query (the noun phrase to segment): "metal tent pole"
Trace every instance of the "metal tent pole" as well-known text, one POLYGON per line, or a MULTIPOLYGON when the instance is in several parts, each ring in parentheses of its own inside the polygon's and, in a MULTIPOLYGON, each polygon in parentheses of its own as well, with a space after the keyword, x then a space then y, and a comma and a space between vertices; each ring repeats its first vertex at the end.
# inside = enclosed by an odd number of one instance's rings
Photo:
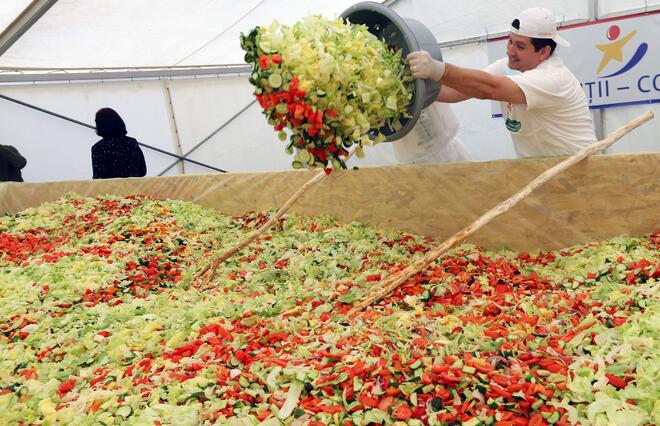
MULTIPOLYGON (((218 128, 212 132, 206 137, 201 141, 189 150, 183 154, 184 159, 185 158, 209 140, 224 128, 228 125, 235 119, 249 108, 257 101, 253 100, 230 118, 218 128)), ((178 164, 178 161, 175 161, 166 168, 158 174, 161 176, 177 164, 178 164)))
POLYGON ((0 56, 4 53, 26 32, 58 1, 56 0, 33 0, 14 21, 10 23, 6 29, 0 33, 0 56))

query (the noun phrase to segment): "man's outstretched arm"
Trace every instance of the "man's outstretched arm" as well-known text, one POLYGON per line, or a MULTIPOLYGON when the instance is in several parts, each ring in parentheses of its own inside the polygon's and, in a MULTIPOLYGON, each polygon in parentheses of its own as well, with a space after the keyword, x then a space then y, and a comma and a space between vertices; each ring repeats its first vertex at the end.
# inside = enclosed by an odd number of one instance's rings
POLYGON ((446 85, 442 85, 439 93, 435 101, 441 102, 448 103, 455 103, 464 101, 472 98, 446 85))
POLYGON ((510 102, 513 104, 526 104, 526 99, 524 93, 517 84, 507 77, 503 76, 495 76, 485 71, 460 67, 449 64, 445 64, 445 70, 440 82, 469 96, 480 99, 488 99, 497 101, 510 102))
MULTIPOLYGON (((469 98, 487 99, 508 102, 515 104, 526 104, 526 99, 523 90, 509 78, 502 76, 496 76, 481 70, 463 68, 434 60, 426 51, 417 51, 409 54, 407 59, 410 65, 413 76, 417 78, 431 78, 451 88, 469 98)), ((451 94, 445 95, 451 100, 451 94)))

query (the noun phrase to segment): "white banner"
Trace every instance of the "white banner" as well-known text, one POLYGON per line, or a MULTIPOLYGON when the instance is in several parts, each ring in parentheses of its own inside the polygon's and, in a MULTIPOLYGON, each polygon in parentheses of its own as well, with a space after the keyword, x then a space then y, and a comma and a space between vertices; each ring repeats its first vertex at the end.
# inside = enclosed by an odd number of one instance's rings
MULTIPOLYGON (((560 29, 562 37, 570 41, 571 46, 567 48, 558 48, 556 52, 581 83, 589 102, 590 108, 603 108, 625 105, 660 102, 660 12, 628 16, 570 26, 560 29)), ((489 63, 506 55, 508 37, 488 41, 489 63)), ((499 115, 499 105, 493 102, 495 115, 499 115)))

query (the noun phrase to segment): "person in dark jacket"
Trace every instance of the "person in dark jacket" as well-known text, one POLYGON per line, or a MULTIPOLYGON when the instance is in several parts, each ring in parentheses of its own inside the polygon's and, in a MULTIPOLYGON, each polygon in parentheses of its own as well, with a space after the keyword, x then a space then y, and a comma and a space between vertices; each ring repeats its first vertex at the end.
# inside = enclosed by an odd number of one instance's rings
POLYGON ((97 134, 103 137, 100 141, 93 145, 91 151, 92 157, 93 179, 136 177, 146 176, 146 166, 143 152, 135 139, 126 136, 127 132, 125 124, 117 112, 110 108, 102 108, 96 114, 95 118, 97 134))
POLYGON ((21 171, 27 163, 27 161, 19 152, 15 147, 8 145, 0 145, 0 181, 8 181, 23 182, 21 171))

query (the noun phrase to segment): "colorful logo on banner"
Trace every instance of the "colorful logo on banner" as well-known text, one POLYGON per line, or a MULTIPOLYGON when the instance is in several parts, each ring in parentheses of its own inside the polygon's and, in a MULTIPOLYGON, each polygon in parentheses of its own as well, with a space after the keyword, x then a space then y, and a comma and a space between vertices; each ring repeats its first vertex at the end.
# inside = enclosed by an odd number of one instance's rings
POLYGON ((648 29, 640 30, 641 26, 635 25, 631 27, 629 20, 625 25, 608 24, 607 26, 601 25, 596 40, 609 40, 594 45, 594 55, 590 56, 595 59, 591 62, 593 77, 582 83, 585 92, 592 107, 605 107, 611 105, 654 101, 660 91, 660 77, 655 66, 645 59, 649 57, 649 51, 650 47, 643 34, 648 35, 648 29), (629 28, 624 32, 623 27, 629 28))
POLYGON ((612 43, 598 44, 595 47, 602 52, 602 58, 598 66, 596 73, 600 78, 608 78, 620 75, 628 71, 638 64, 648 51, 648 43, 642 42, 638 45, 633 55, 624 64, 624 56, 623 49, 634 37, 637 33, 637 29, 632 31, 623 37, 619 38, 621 31, 619 25, 612 25, 607 29, 606 36, 612 43), (616 61, 623 64, 618 70, 606 75, 601 75, 601 73, 611 61, 616 61))

